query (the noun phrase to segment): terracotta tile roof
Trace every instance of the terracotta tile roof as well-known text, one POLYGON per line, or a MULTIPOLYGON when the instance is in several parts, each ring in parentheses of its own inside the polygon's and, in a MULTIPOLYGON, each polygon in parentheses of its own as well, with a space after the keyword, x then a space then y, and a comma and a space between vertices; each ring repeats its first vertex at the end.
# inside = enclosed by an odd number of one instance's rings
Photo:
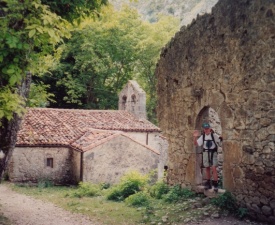
POLYGON ((75 141, 71 143, 70 144, 71 147, 77 150, 83 151, 87 151, 97 146, 102 144, 115 137, 119 135, 119 133, 104 131, 99 131, 95 130, 93 131, 87 131, 85 134, 75 141))
POLYGON ((28 108, 23 120, 17 136, 17 146, 70 146, 82 151, 84 151, 92 143, 102 143, 99 141, 105 141, 112 137, 116 133, 110 131, 144 132, 149 132, 160 131, 160 129, 148 121, 146 120, 141 120, 126 111, 112 110, 86 110, 64 109, 36 108, 28 108), (105 132, 91 132, 91 129, 96 129, 105 130, 105 132), (85 144, 85 137, 89 140, 85 144))
POLYGON ((149 150, 157 154, 161 154, 156 150, 148 146, 143 144, 127 135, 127 134, 120 132, 110 132, 106 131, 90 130, 92 131, 87 131, 84 135, 70 145, 73 148, 77 150, 84 151, 84 152, 92 149, 95 147, 100 145, 114 138, 119 136, 123 136, 143 146, 149 150))

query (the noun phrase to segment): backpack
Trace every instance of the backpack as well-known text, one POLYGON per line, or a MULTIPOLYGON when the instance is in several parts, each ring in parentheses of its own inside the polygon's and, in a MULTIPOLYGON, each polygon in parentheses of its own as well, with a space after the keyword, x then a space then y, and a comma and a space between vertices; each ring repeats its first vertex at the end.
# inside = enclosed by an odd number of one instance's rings
MULTIPOLYGON (((204 153, 205 152, 208 152, 208 157, 209 165, 213 165, 213 156, 216 151, 217 153, 218 146, 216 142, 213 134, 215 132, 211 132, 211 136, 212 140, 209 140, 208 144, 209 143, 211 143, 212 146, 212 141, 215 145, 215 148, 213 149, 207 149, 203 148, 204 153)), ((203 133, 203 143, 204 145, 205 137, 205 133, 203 133)), ((204 167, 203 165, 203 161, 202 159, 202 163, 201 167, 203 168, 204 167)), ((202 156, 203 158, 203 153, 202 156)), ((205 144, 207 145, 207 143, 205 144)), ((210 145, 209 147, 211 147, 210 145)))
MULTIPOLYGON (((213 150, 212 148, 211 151, 215 151, 213 152, 217 151, 218 147, 217 143, 216 143, 213 133, 215 132, 211 132, 211 136, 212 140, 207 140, 206 145, 208 148, 206 149, 202 149, 205 151, 206 150, 210 150, 209 147, 210 148, 212 144, 212 141, 215 145, 215 147, 213 150), (210 142, 211 144, 211 145, 209 144, 210 142)), ((203 145, 205 141, 205 133, 203 133, 203 145)))

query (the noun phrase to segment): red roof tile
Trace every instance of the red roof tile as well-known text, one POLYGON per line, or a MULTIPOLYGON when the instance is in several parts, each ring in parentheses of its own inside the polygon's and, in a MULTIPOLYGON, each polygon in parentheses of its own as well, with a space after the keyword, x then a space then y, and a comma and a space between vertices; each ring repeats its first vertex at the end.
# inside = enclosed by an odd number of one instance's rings
POLYGON ((17 138, 17 146, 70 146, 85 152, 86 146, 84 145, 90 145, 90 143, 100 143, 101 140, 105 141, 114 135, 114 132, 90 132, 91 129, 99 129, 107 131, 112 131, 143 132, 149 132, 160 131, 160 129, 148 121, 146 120, 141 120, 126 111, 112 110, 86 110, 64 109, 36 108, 28 108, 21 125, 21 128, 18 133, 17 138), (84 142, 87 138, 87 143, 84 142))

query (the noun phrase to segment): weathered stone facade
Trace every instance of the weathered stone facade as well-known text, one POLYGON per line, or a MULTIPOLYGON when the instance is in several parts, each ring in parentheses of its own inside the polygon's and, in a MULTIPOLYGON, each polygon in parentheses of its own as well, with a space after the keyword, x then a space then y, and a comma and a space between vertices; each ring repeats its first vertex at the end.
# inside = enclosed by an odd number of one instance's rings
MULTIPOLYGON (((145 144, 142 144, 124 133, 119 133, 99 144, 94 146, 90 146, 82 152, 69 147, 60 147, 56 146, 48 147, 16 147, 11 159, 8 172, 9 178, 12 182, 31 182, 36 183, 43 180, 49 180, 56 184, 76 184, 80 181, 98 183, 118 183, 121 177, 127 172, 133 170, 138 171, 143 174, 147 174, 153 170, 158 170, 160 158, 159 152, 145 144)), ((163 172, 163 165, 160 170, 163 172)))
POLYGON ((161 179, 163 175, 164 166, 167 160, 167 140, 163 138, 158 127, 146 120, 137 117, 123 110, 86 110, 64 109, 36 108, 28 108, 23 120, 17 136, 17 142, 8 167, 8 173, 9 177, 12 182, 38 182, 44 179, 52 181, 56 184, 78 183, 79 181, 102 182, 107 182, 109 183, 118 182, 121 176, 128 170, 136 170, 142 173, 147 173, 151 170, 158 170, 157 178, 161 179))
POLYGON ((125 87, 122 90, 119 94, 119 100, 118 104, 119 110, 125 110, 142 119, 146 119, 147 118, 146 113, 146 95, 145 91, 141 88, 137 82, 133 80, 129 80, 125 87))
POLYGON ((159 124, 169 142, 169 168, 168 175, 170 184, 196 185, 195 153, 192 141, 192 134, 194 129, 198 128, 197 119, 205 108, 210 107, 218 114, 221 124, 221 131, 224 138, 223 147, 223 184, 225 189, 232 192, 236 197, 240 205, 249 209, 249 214, 253 217, 264 221, 275 222, 275 106, 275 0, 220 0, 212 10, 211 14, 200 16, 187 27, 183 27, 163 50, 156 71, 156 75, 158 79, 158 112, 159 124))
MULTIPOLYGON (((57 184, 61 184, 76 183, 76 174, 74 170, 77 166, 73 162, 73 150, 68 148, 62 147, 24 147, 18 148, 17 146, 14 150, 11 160, 9 163, 9 177, 11 181, 16 182, 38 182, 41 180, 50 180, 57 184), (47 164, 47 160, 52 159, 52 164, 47 164)), ((79 172, 79 165, 78 170, 79 172)))
POLYGON ((158 169, 159 159, 159 154, 153 150, 148 149, 148 146, 142 145, 138 142, 134 141, 128 136, 123 135, 119 135, 107 142, 95 147, 90 151, 84 152, 83 157, 83 181, 91 181, 94 183, 118 183, 120 179, 125 173, 133 170, 138 171, 143 174, 148 174, 150 171, 158 169))

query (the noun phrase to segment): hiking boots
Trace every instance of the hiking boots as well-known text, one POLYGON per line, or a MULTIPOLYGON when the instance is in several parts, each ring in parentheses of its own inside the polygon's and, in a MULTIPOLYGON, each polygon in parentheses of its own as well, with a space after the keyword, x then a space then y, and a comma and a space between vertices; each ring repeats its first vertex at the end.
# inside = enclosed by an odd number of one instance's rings
POLYGON ((204 185, 204 189, 207 190, 212 188, 210 180, 207 180, 204 185))
POLYGON ((214 191, 217 192, 218 192, 218 181, 212 181, 212 183, 214 187, 214 191))

